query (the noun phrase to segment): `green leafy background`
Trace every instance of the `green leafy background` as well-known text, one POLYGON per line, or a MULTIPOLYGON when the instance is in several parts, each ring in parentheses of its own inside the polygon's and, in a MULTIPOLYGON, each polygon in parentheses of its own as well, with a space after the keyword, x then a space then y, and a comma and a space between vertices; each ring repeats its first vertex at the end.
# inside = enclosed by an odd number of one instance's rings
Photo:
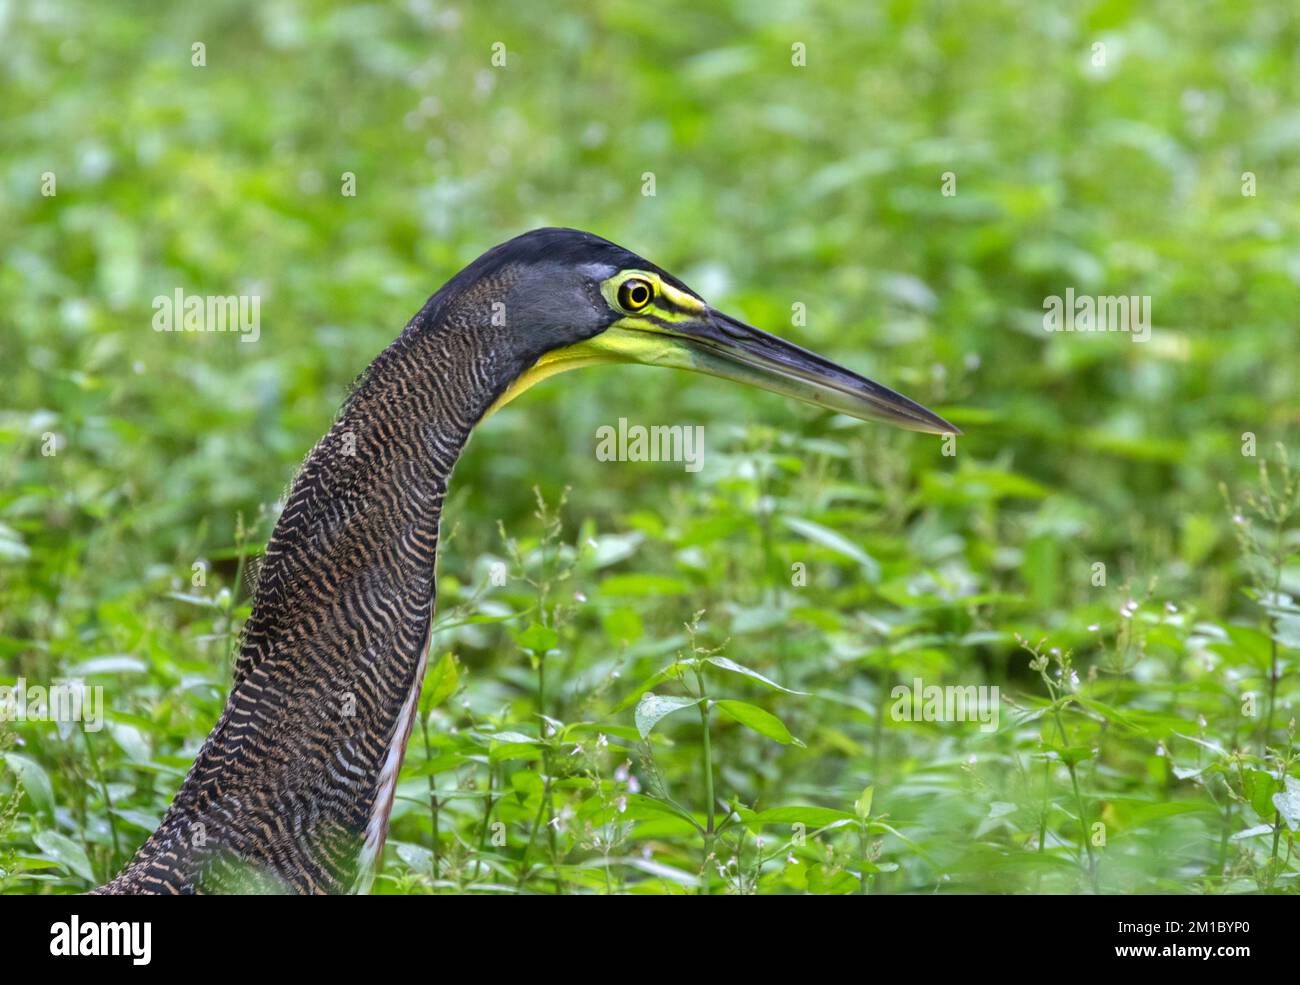
POLYGON ((1295 892, 1297 881, 1296 657, 1300 641, 1300 539, 1281 449, 1296 448, 1300 274, 1300 15, 1293 4, 952 2, 380 3, 204 3, 0 3, 0 684, 74 678, 103 688, 109 714, 102 732, 36 722, 0 724, 0 889, 16 893, 81 891, 112 876, 157 822, 223 703, 234 636, 248 611, 244 557, 260 550, 295 466, 326 427, 352 379, 444 280, 489 246, 539 224, 585 227, 654 259, 725 309, 904 390, 965 429, 949 456, 938 439, 863 425, 705 378, 629 366, 551 379, 484 425, 459 464, 444 519, 437 647, 375 892, 1295 892), (151 298, 176 290, 261 295, 261 340, 152 332, 151 298), (1067 290, 1151 297, 1153 336, 1046 334, 1042 304, 1067 290), (618 421, 705 426, 705 467, 596 460, 595 431, 618 421), (890 712, 892 687, 923 684, 1001 687, 999 723, 906 721, 890 712))

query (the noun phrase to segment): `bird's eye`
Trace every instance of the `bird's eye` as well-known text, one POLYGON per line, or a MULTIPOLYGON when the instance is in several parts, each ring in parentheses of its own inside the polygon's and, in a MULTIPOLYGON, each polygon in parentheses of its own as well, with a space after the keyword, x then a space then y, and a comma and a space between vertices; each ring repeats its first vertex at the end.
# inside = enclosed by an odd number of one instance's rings
POLYGON ((653 289, 649 282, 638 278, 633 278, 626 281, 619 287, 618 298, 620 306, 629 312, 635 312, 647 307, 653 295, 653 289))

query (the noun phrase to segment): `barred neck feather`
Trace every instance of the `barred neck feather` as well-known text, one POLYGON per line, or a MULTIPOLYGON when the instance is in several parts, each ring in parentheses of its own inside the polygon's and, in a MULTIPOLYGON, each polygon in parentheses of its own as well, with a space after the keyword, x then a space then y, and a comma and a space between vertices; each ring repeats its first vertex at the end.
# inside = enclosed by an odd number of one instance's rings
POLYGON ((440 513, 451 470, 474 425, 523 367, 512 365, 486 315, 484 300, 503 287, 497 277, 465 294, 443 288, 370 367, 333 426, 306 458, 268 544, 226 706, 161 824, 120 876, 97 893, 177 893, 251 891, 337 893, 366 887, 382 852, 393 792, 422 682, 435 594, 434 576, 440 513))

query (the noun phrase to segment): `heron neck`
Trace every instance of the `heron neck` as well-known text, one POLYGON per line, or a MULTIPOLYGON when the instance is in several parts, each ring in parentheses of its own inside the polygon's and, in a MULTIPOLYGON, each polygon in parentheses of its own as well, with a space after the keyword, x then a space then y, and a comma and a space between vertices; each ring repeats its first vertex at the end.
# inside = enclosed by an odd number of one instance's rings
POLYGON ((227 703, 162 824, 107 892, 228 891, 264 886, 297 892, 344 892, 362 885, 381 855, 398 774, 415 714, 429 643, 439 520, 450 473, 474 425, 511 381, 514 368, 499 359, 490 330, 453 318, 438 323, 428 305, 400 337, 375 359, 328 432, 311 452, 297 476, 266 548, 227 703))

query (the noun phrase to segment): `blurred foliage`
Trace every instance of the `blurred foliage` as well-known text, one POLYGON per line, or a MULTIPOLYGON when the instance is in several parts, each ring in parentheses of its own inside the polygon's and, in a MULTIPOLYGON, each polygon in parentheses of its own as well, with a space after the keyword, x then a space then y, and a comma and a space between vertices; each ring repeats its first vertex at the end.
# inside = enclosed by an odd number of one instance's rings
POLYGON ((459 465, 443 523, 439 631, 377 891, 1294 892, 1297 886, 1296 662, 1300 639, 1300 530, 1280 448, 1296 448, 1300 239, 1300 14, 1293 4, 948 2, 482 3, 0 2, 0 607, 0 684, 76 679, 105 689, 105 730, 32 723, 0 726, 0 889, 19 893, 80 891, 113 875, 157 822, 223 703, 235 633, 249 609, 240 560, 265 542, 280 494, 357 374, 443 281, 487 247, 538 224, 589 228, 659 262, 721 307, 898 387, 964 427, 953 457, 935 439, 861 425, 703 378, 642 368, 591 369, 541 386, 484 425, 459 465), (261 340, 152 332, 151 298, 175 291, 262 296, 261 340), (595 428, 618 421, 706 425, 706 468, 596 461, 595 428), (1152 297, 1152 339, 1044 333, 1043 298, 1075 291, 1152 297), (1002 687, 1001 726, 894 720, 890 689, 915 681, 1002 687))

